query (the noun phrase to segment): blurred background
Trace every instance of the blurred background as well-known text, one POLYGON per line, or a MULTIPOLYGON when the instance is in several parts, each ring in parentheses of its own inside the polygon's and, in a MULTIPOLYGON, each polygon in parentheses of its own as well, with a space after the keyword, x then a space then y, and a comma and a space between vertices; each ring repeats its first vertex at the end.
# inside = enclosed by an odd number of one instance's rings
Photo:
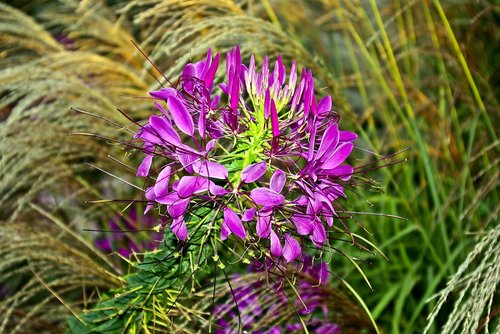
POLYGON ((138 166, 138 157, 118 143, 130 140, 131 135, 98 117, 124 124, 147 118, 154 109, 147 92, 158 87, 152 66, 133 45, 133 39, 167 77, 177 79, 185 63, 202 58, 209 47, 222 53, 239 43, 245 60, 254 52, 259 63, 266 54, 273 58, 281 53, 287 68, 293 59, 313 70, 319 95, 331 94, 343 127, 361 135, 354 155, 358 164, 407 149, 396 157, 404 161, 366 174, 380 185, 367 188, 361 184, 349 201, 353 211, 385 215, 358 215, 352 230, 376 246, 371 253, 340 242, 329 268, 352 287, 352 292, 338 279, 329 282, 360 308, 357 293, 382 333, 422 333, 427 326, 430 333, 498 332, 500 308, 497 291, 500 278, 499 203, 498 81, 499 75, 500 6, 496 1, 474 0, 280 0, 239 0, 46 1, 8 1, 0 4, 0 283, 0 333, 65 333, 67 318, 91 307, 100 293, 124 284, 121 277, 132 270, 126 259, 133 252, 153 250, 161 238, 150 229, 157 223, 141 216, 142 206, 130 209, 124 203, 105 200, 138 198, 142 185, 127 165, 138 166), (112 237, 100 231, 112 226, 143 231, 112 237), (130 184, 119 181, 102 171, 108 171, 130 184), (78 113, 70 108, 80 109, 99 117, 78 113), (91 134, 97 135, 115 140, 93 139, 91 134))

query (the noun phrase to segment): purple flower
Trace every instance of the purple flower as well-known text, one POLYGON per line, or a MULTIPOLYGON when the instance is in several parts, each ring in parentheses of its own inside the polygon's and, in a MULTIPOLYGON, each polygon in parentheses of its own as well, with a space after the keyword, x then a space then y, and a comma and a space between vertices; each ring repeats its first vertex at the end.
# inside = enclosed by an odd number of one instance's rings
POLYGON ((138 217, 136 209, 132 208, 128 214, 123 216, 119 215, 114 216, 107 224, 104 230, 110 232, 105 232, 96 238, 94 243, 97 248, 107 253, 115 251, 124 257, 128 258, 132 252, 137 252, 150 251, 155 249, 157 245, 157 241, 161 241, 161 234, 158 232, 147 232, 136 233, 132 231, 139 230, 143 230, 149 228, 153 231, 156 220, 152 217, 138 217))
MULTIPOLYGON (((323 287, 328 284, 328 275, 327 264, 323 262, 314 264, 312 258, 305 256, 301 257, 302 263, 290 268, 291 272, 300 273, 296 278, 298 282, 296 291, 300 297, 300 301, 293 293, 287 292, 281 281, 277 281, 268 288, 273 290, 274 294, 262 293, 266 281, 259 278, 250 282, 240 275, 231 276, 232 294, 229 302, 217 305, 213 313, 216 327, 215 334, 229 334, 236 333, 240 325, 243 330, 249 333, 304 333, 303 324, 296 318, 282 316, 292 307, 289 302, 293 301, 293 308, 302 315, 313 314, 309 317, 303 317, 303 321, 310 333, 323 334, 340 334, 340 326, 330 319, 336 315, 329 310, 327 304, 329 297, 323 287), (262 324, 268 324, 266 329, 262 324), (260 325, 256 329, 256 324, 260 325)), ((275 272, 277 266, 258 263, 249 268, 249 272, 275 272)))
POLYGON ((337 116, 332 110, 332 98, 327 96, 317 100, 312 72, 304 68, 299 81, 296 62, 292 63, 289 73, 279 55, 271 70, 268 57, 264 57, 262 66, 257 68, 253 54, 247 67, 243 64, 239 46, 226 53, 225 71, 226 77, 222 82, 216 81, 220 56, 209 51, 205 59, 185 66, 181 76, 176 84, 150 93, 156 100, 157 115, 151 116, 148 122, 140 127, 134 138, 142 142, 142 150, 145 155, 137 171, 138 176, 147 178, 150 185, 144 193, 148 203, 146 212, 156 207, 161 213, 170 217, 170 229, 182 242, 189 239, 190 223, 186 216, 201 207, 209 207, 213 215, 205 222, 219 230, 221 240, 226 240, 233 234, 243 242, 249 242, 253 245, 259 244, 274 257, 282 257, 289 263, 302 255, 302 245, 309 239, 319 248, 327 241, 327 229, 341 219, 337 212, 343 207, 336 204, 338 199, 347 197, 344 190, 353 173, 353 168, 346 163, 357 137, 354 133, 340 130, 337 116))

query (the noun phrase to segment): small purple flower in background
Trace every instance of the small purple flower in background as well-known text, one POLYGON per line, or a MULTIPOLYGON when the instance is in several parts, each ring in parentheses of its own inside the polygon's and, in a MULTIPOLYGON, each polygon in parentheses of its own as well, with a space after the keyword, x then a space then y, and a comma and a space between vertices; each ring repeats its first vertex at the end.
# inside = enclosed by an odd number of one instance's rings
POLYGON ((97 238, 94 242, 97 248, 107 253, 116 252, 125 258, 129 258, 132 252, 141 252, 150 251, 155 250, 161 238, 161 233, 152 231, 140 232, 133 232, 148 229, 153 230, 156 222, 155 218, 150 216, 142 216, 139 218, 136 211, 133 207, 127 216, 117 215, 109 221, 106 230, 108 232, 97 238))
MULTIPOLYGON (((216 334, 230 334, 237 333, 240 325, 245 332, 255 334, 261 334, 304 333, 304 326, 297 318, 295 310, 298 310, 301 317, 308 329, 309 333, 320 334, 338 334, 342 332, 339 325, 331 321, 332 315, 326 302, 329 298, 321 288, 328 285, 329 274, 326 263, 313 264, 312 258, 305 256, 300 264, 294 270, 301 273, 297 277, 298 281, 297 292, 302 301, 292 294, 288 297, 280 280, 272 285, 273 294, 261 293, 266 283, 257 280, 250 284, 243 281, 241 275, 232 276, 233 293, 231 297, 232 302, 217 305, 213 313, 216 334), (264 322, 268 328, 263 327, 264 322), (287 312, 291 312, 289 317, 287 312), (263 317, 267 321, 262 321, 263 317)), ((250 271, 257 272, 263 270, 264 265, 256 263, 250 271)), ((274 270, 270 265, 267 270, 274 270)))
POLYGON ((335 203, 339 197, 346 197, 344 187, 353 174, 353 168, 345 162, 352 150, 357 136, 353 133, 339 130, 337 114, 332 111, 332 98, 327 96, 317 101, 312 72, 304 68, 298 82, 297 65, 293 62, 289 74, 279 55, 271 71, 268 58, 264 58, 261 69, 257 70, 253 54, 248 67, 243 64, 238 46, 226 54, 226 81, 214 85, 220 59, 209 50, 205 59, 196 63, 186 65, 176 86, 150 92, 159 113, 150 117, 148 122, 141 126, 135 138, 142 141, 142 150, 146 155, 136 172, 138 177, 148 177, 153 184, 144 191, 148 202, 146 213, 155 207, 159 213, 170 218, 170 230, 182 241, 188 240, 190 229, 186 221, 201 207, 210 207, 212 214, 200 220, 210 230, 219 230, 221 241, 233 235, 254 245, 265 242, 271 255, 290 262, 301 256, 307 237, 319 248, 327 241, 327 228, 332 226, 335 219, 344 219, 337 213, 346 211, 335 203))

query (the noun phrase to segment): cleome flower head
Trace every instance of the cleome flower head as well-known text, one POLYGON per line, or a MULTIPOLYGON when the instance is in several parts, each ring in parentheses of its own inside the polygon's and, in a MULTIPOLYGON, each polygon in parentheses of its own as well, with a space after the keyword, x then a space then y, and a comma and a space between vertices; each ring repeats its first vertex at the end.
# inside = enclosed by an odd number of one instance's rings
POLYGON ((149 92, 156 101, 157 115, 152 115, 147 123, 141 126, 134 138, 143 142, 142 150, 146 155, 137 171, 137 176, 149 178, 155 182, 144 191, 148 204, 146 212, 155 206, 170 219, 170 230, 182 241, 188 240, 190 232, 185 220, 187 214, 201 207, 211 207, 213 214, 206 224, 220 232, 220 239, 224 241, 231 235, 251 243, 268 245, 270 254, 275 257, 283 257, 288 263, 302 254, 302 247, 309 239, 319 248, 327 241, 327 230, 338 216, 336 201, 339 197, 346 197, 343 187, 353 174, 353 168, 345 162, 352 150, 357 137, 354 133, 340 130, 338 124, 339 117, 332 109, 332 100, 329 95, 317 101, 312 71, 303 69, 299 81, 295 61, 288 73, 279 55, 271 71, 268 58, 264 58, 260 70, 256 66, 253 54, 248 65, 243 65, 239 47, 235 47, 226 54, 226 77, 222 83, 214 84, 219 65, 219 53, 213 57, 210 49, 203 61, 186 65, 176 86, 149 92), (160 167, 151 172, 152 162, 160 167))

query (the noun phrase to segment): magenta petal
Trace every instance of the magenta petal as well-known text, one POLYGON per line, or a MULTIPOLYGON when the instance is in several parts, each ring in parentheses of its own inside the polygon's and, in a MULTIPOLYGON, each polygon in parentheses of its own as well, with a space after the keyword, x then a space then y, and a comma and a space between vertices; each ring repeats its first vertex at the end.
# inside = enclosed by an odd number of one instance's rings
POLYGON ((278 205, 282 203, 285 199, 285 197, 271 189, 267 188, 257 188, 250 191, 250 196, 255 203, 267 207, 273 207, 278 205))
POLYGON ((209 141, 206 145, 205 150, 206 152, 210 152, 214 147, 216 142, 216 139, 213 139, 209 141))
POLYGON ((309 235, 312 231, 311 218, 305 215, 296 214, 291 217, 291 219, 295 226, 298 234, 303 235, 309 235))
POLYGON ((196 155, 187 153, 178 153, 178 158, 182 165, 188 173, 192 173, 194 172, 193 165, 192 167, 193 162, 197 160, 198 158, 196 155))
POLYGON ((338 124, 334 123, 327 129, 323 135, 320 145, 316 154, 316 160, 320 160, 326 154, 326 159, 330 155, 326 152, 333 153, 339 141, 339 137, 338 124))
POLYGON ((312 223, 312 227, 313 231, 312 230, 311 240, 318 244, 323 244, 326 240, 326 231, 322 223, 318 220, 314 220, 312 223))
POLYGON ((279 121, 275 103, 273 98, 271 101, 271 121, 273 137, 278 137, 280 134, 279 125, 279 121))
POLYGON ((265 93, 264 104, 264 110, 265 118, 268 119, 271 113, 271 108, 270 95, 269 88, 268 88, 265 93))
POLYGON ((183 217, 179 217, 175 219, 174 219, 172 223, 171 228, 172 231, 180 240, 185 241, 187 237, 188 231, 183 217))
POLYGON ((185 212, 189 204, 190 199, 188 198, 186 199, 181 199, 175 202, 167 208, 167 210, 169 214, 172 218, 176 218, 182 216, 185 212))
POLYGON ((308 155, 307 159, 308 161, 312 161, 314 156, 314 148, 316 141, 316 139, 317 125, 313 125, 311 131, 310 129, 310 134, 308 151, 308 155))
POLYGON ((182 74, 184 76, 189 78, 185 78, 183 79, 188 80, 191 78, 198 77, 197 72, 198 72, 195 65, 191 63, 188 63, 184 68, 182 74))
POLYGON ((205 85, 210 88, 213 83, 213 82, 216 72, 217 71, 220 59, 220 55, 221 54, 217 53, 210 67, 207 72, 206 76, 205 77, 205 85))
POLYGON ((357 139, 358 136, 354 133, 347 131, 340 131, 340 141, 343 142, 351 142, 357 139))
POLYGON ((167 105, 172 115, 173 120, 179 129, 186 134, 192 136, 194 133, 194 125, 193 120, 187 109, 181 101, 176 97, 172 97, 167 100, 167 105))
POLYGON ((153 131, 155 135, 157 135, 161 140, 162 144, 168 143, 166 144, 178 145, 182 142, 179 135, 174 129, 170 123, 163 117, 157 116, 151 116, 149 120, 153 131))
POLYGON ((157 178, 156 182, 154 186, 154 192, 156 197, 159 197, 167 194, 168 192, 168 188, 172 169, 171 166, 166 166, 166 167, 162 169, 157 178))
POLYGON ((236 76, 233 80, 230 95, 230 106, 232 110, 236 110, 237 106, 238 108, 239 96, 239 81, 237 77, 236 76))
POLYGON ((137 172, 137 176, 140 177, 146 177, 149 173, 150 168, 152 163, 153 156, 151 155, 147 155, 143 160, 138 168, 137 172))
POLYGON ((155 197, 153 187, 148 187, 145 192, 145 197, 148 201, 147 205, 145 209, 144 214, 145 214, 150 211, 150 210, 153 206, 153 203, 150 201, 154 201, 156 200, 155 197))
POLYGON ((325 170, 330 169, 332 169, 338 166, 348 158, 353 148, 353 144, 351 143, 347 143, 345 144, 339 145, 333 154, 329 159, 325 161, 321 168, 325 170))
POLYGON ((209 191, 211 195, 218 196, 223 196, 229 193, 229 191, 224 188, 220 186, 215 184, 214 182, 209 180, 209 191))
POLYGON ((272 255, 278 257, 282 255, 282 246, 278 237, 274 231, 272 229, 270 232, 270 250, 272 255))
POLYGON ((263 161, 258 163, 252 164, 246 167, 241 174, 241 180, 246 183, 250 183, 255 181, 257 180, 265 174, 267 169, 266 162, 263 161))
POLYGON ((205 161, 201 162, 199 161, 194 161, 192 165, 195 172, 202 176, 214 178, 219 179, 223 180, 228 178, 228 172, 225 166, 221 165, 221 164, 209 161, 205 161))
POLYGON ((157 108, 157 109, 161 111, 166 118, 168 121, 169 119, 169 114, 165 108, 159 103, 158 102, 154 102, 154 104, 157 108))
POLYGON ((325 96, 325 97, 321 99, 317 106, 317 113, 320 115, 329 112, 332 108, 332 100, 331 96, 325 96))
POLYGON ((226 208, 224 211, 224 221, 227 225, 231 231, 233 233, 237 236, 242 239, 246 239, 246 232, 240 219, 236 213, 232 210, 230 208, 226 208))
POLYGON ((221 225, 221 240, 223 241, 227 239, 227 238, 231 233, 231 232, 225 220, 224 219, 221 225))
POLYGON ((270 180, 270 189, 274 190, 275 192, 280 193, 283 189, 285 185, 286 181, 286 176, 285 172, 279 169, 277 169, 272 176, 270 180))
POLYGON ((177 189, 178 196, 182 198, 190 197, 192 194, 202 192, 208 190, 209 184, 209 180, 203 177, 193 176, 185 176, 180 179, 177 189))
POLYGON ((325 175, 338 177, 344 181, 348 181, 351 177, 353 173, 354 170, 352 166, 348 165, 341 165, 343 166, 338 166, 332 169, 324 171, 321 173, 325 175))
POLYGON ((150 95, 158 99, 161 99, 166 100, 171 97, 174 96, 176 96, 177 92, 174 88, 168 87, 164 88, 163 88, 158 91, 152 91, 151 90, 150 95))
POLYGON ((299 205, 304 206, 308 204, 308 198, 306 196, 302 195, 301 196, 294 200, 293 203, 299 205))
POLYGON ((175 203, 176 202, 180 199, 177 193, 175 192, 171 192, 173 193, 169 193, 162 196, 156 197, 154 200, 159 203, 161 204, 170 205, 175 203))
POLYGON ((335 214, 335 212, 331 212, 333 211, 327 209, 323 209, 322 211, 323 217, 324 217, 327 224, 330 228, 332 226, 334 221, 333 217, 335 214))
POLYGON ((214 96, 210 104, 210 108, 213 109, 218 109, 219 104, 220 100, 220 96, 219 95, 215 95, 217 96, 214 96))
POLYGON ((301 248, 299 242, 294 238, 289 235, 291 234, 286 234, 285 237, 285 243, 283 251, 283 256, 285 259, 287 263, 288 263, 294 260, 301 255, 301 248))
POLYGON ((259 238, 266 238, 270 235, 271 231, 271 212, 264 212, 260 211, 257 218, 256 231, 259 238))
POLYGON ((242 221, 244 222, 248 222, 254 219, 256 211, 256 208, 251 208, 246 210, 245 210, 242 217, 242 221))
POLYGON ((206 106, 204 102, 202 102, 201 107, 201 111, 198 120, 198 131, 201 137, 204 138, 206 133, 206 118, 207 114, 206 110, 206 106))

